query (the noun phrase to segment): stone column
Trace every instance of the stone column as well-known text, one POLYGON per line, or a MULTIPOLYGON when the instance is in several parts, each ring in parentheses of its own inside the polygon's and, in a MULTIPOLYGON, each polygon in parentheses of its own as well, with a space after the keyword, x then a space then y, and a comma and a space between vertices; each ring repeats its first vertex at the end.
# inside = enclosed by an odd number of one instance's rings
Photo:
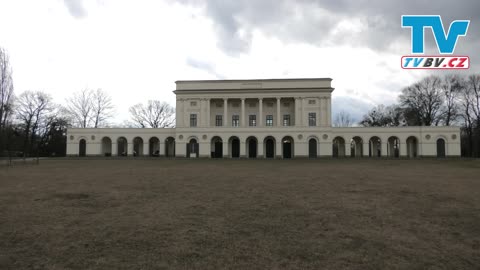
POLYGON ((275 157, 278 158, 283 158, 282 143, 282 141, 280 140, 276 140, 275 151, 275 157))
POLYGON ((222 149, 222 152, 223 158, 230 158, 231 156, 229 154, 229 145, 228 140, 229 139, 223 141, 222 149))
POLYGON ((206 109, 207 113, 205 114, 207 114, 206 125, 208 127, 210 127, 211 114, 210 111, 211 101, 208 97, 206 100, 207 104, 207 108, 206 109))
POLYGON ((327 110, 326 105, 327 107, 327 101, 325 97, 321 97, 320 100, 320 111, 321 115, 320 119, 321 123, 321 126, 328 126, 327 121, 328 116, 327 115, 327 110))
POLYGON ((117 143, 112 141, 111 155, 113 156, 117 156, 118 154, 118 147, 117 143))
POLYGON ((240 156, 241 158, 245 158, 246 156, 246 142, 244 140, 240 140, 240 156))
POLYGON ((241 127, 245 127, 245 121, 246 123, 245 118, 245 98, 241 98, 241 114, 240 119, 241 125, 240 125, 241 127))
POLYGON ((183 99, 183 126, 185 127, 190 124, 185 120, 187 119, 189 118, 186 118, 190 116, 187 116, 187 109, 186 111, 187 100, 185 99, 183 99))
POLYGON ((133 156, 134 146, 133 140, 130 142, 127 141, 127 155, 129 156, 133 156))
POLYGON ((388 156, 388 152, 387 150, 388 146, 388 142, 383 140, 381 142, 381 155, 382 157, 386 157, 388 156))
POLYGON ((301 115, 300 108, 300 98, 296 97, 295 98, 295 118, 294 122, 295 120, 294 126, 300 126, 300 113, 301 115))
POLYGON ((146 144, 144 141, 143 148, 143 156, 149 156, 150 152, 149 154, 149 143, 147 140, 146 144))
POLYGON ((280 108, 281 102, 281 98, 279 97, 277 97, 277 127, 280 127, 281 125, 281 118, 280 114, 281 114, 280 108))
POLYGON ((228 105, 228 99, 226 98, 224 98, 224 109, 223 122, 223 126, 226 127, 228 126, 228 109, 227 111, 228 105))
POLYGON ((259 127, 263 127, 263 99, 261 98, 259 98, 259 110, 258 125, 259 127))
POLYGON ((331 126, 331 99, 329 96, 326 100, 327 106, 326 105, 327 109, 327 126, 331 126))
POLYGON ((178 97, 177 101, 176 116, 177 114, 176 121, 176 126, 178 127, 182 127, 184 126, 183 119, 183 109, 184 105, 183 103, 183 99, 179 98, 178 97))
POLYGON ((306 115, 305 114, 305 98, 301 98, 300 100, 301 104, 301 126, 308 126, 308 122, 307 122, 308 120, 306 115))
POLYGON ((166 156, 165 153, 166 155, 165 150, 165 140, 163 141, 159 141, 158 144, 158 154, 161 156, 166 156))
POLYGON ((399 157, 406 157, 407 155, 407 146, 406 141, 400 141, 399 144, 399 157))

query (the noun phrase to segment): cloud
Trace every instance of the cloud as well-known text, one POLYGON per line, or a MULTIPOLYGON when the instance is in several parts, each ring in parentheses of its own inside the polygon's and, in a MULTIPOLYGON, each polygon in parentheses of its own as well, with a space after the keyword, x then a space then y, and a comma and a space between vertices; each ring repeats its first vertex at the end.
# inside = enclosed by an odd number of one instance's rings
POLYGON ((371 103, 364 100, 353 97, 345 96, 337 96, 333 95, 332 100, 332 122, 336 116, 339 112, 344 111, 348 112, 353 119, 354 123, 359 123, 362 118, 374 105, 371 103))
POLYGON ((64 3, 72 17, 79 19, 84 18, 87 16, 87 12, 83 4, 83 0, 64 0, 64 3))
MULTIPOLYGON (((383 51, 402 50, 398 53, 409 54, 410 44, 410 30, 400 28, 401 15, 408 14, 424 14, 441 15, 446 28, 451 21, 461 19, 470 19, 471 23, 468 36, 459 41, 476 45, 480 40, 480 28, 475 26, 480 24, 480 17, 477 12, 480 8, 480 1, 474 0, 467 0, 459 2, 444 0, 437 1, 433 4, 429 1, 393 1, 374 0, 369 2, 354 0, 328 0, 324 1, 306 0, 295 1, 291 0, 228 1, 220 0, 206 0, 201 2, 193 0, 184 0, 180 3, 202 7, 206 14, 213 21, 217 35, 219 48, 229 55, 236 55, 247 52, 251 49, 253 31, 260 31, 265 35, 277 38, 284 42, 308 43, 320 47, 326 47, 346 45, 356 47, 367 47, 374 50, 383 51)), ((437 50, 431 34, 426 30, 426 43, 429 53, 436 54, 437 50)), ((474 62, 480 61, 476 55, 474 46, 466 46, 454 53, 474 55, 474 62)))
POLYGON ((187 57, 186 62, 187 65, 191 67, 205 71, 210 74, 214 76, 218 79, 224 79, 225 77, 217 72, 215 67, 212 63, 205 61, 204 61, 190 57, 187 57))

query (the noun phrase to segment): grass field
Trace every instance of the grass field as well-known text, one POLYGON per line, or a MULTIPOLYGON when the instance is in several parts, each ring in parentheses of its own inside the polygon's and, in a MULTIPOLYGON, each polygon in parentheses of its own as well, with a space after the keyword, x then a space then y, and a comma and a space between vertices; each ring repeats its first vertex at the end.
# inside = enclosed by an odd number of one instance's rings
POLYGON ((41 160, 39 165, 0 167, 0 269, 480 269, 480 160, 165 160, 67 160, 41 160))

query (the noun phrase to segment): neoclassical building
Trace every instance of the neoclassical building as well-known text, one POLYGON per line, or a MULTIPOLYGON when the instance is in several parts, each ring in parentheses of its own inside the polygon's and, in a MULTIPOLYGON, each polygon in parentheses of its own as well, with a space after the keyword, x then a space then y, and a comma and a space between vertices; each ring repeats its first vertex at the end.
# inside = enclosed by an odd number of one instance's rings
POLYGON ((314 78, 308 79, 223 80, 176 81, 176 128, 153 129, 149 128, 70 128, 67 133, 67 156, 146 156, 203 158, 287 158, 346 157, 451 157, 460 156, 460 129, 456 127, 345 127, 332 127, 331 104, 332 87, 330 78, 314 78))

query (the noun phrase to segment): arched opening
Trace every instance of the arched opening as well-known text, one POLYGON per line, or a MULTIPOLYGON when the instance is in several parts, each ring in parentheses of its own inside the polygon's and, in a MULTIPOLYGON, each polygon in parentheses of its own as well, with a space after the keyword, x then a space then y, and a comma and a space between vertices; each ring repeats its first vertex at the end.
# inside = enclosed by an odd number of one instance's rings
POLYGON ((248 137, 246 141, 246 153, 249 158, 256 158, 257 156, 257 148, 258 142, 256 138, 254 137, 248 137))
POLYGON ((85 157, 86 155, 86 141, 85 139, 81 139, 79 142, 79 156, 81 157, 85 157))
POLYGON ((143 145, 144 143, 142 138, 140 137, 135 137, 133 141, 133 156, 143 156, 143 145))
POLYGON ((446 157, 445 140, 443 138, 439 138, 436 143, 437 153, 437 157, 442 158, 446 157))
POLYGON ((398 138, 398 137, 393 136, 388 139, 388 145, 387 149, 388 155, 389 157, 393 157, 398 158, 400 155, 400 141, 398 138))
POLYGON ((381 140, 379 137, 375 136, 369 139, 369 157, 381 157, 381 140))
POLYGON ((168 137, 165 141, 165 156, 168 157, 175 157, 175 139, 172 137, 168 137))
POLYGON ((103 137, 101 143, 101 155, 104 156, 111 156, 112 154, 112 140, 108 137, 103 137))
POLYGON ((211 143, 211 157, 214 158, 222 158, 223 156, 223 142, 221 138, 217 136, 216 136, 212 138, 211 143))
POLYGON ((309 141, 308 145, 309 149, 308 151, 309 155, 309 158, 317 158, 318 154, 317 151, 318 147, 317 140, 315 138, 311 138, 309 141))
POLYGON ((229 139, 230 155, 230 157, 235 158, 239 158, 240 156, 240 142, 239 138, 234 136, 229 139))
POLYGON ((269 136, 264 139, 264 148, 265 158, 274 158, 275 156, 275 138, 269 136))
POLYGON ((341 137, 335 137, 332 142, 332 153, 333 157, 345 157, 346 153, 345 148, 345 140, 341 137))
POLYGON ((126 138, 125 137, 121 137, 117 139, 117 150, 118 156, 127 156, 128 154, 128 143, 126 138))
POLYGON ((156 157, 160 156, 160 141, 157 137, 153 137, 149 139, 149 154, 150 156, 154 156, 156 157))
POLYGON ((418 141, 416 137, 412 136, 411 136, 406 139, 407 148, 407 156, 411 158, 413 158, 417 157, 418 153, 418 141))
POLYGON ((363 141, 361 137, 356 136, 352 138, 351 143, 351 157, 362 157, 363 155, 363 141))
POLYGON ((193 138, 187 143, 186 148, 187 146, 187 157, 190 158, 192 157, 197 158, 199 157, 199 145, 197 141, 197 139, 193 138))
POLYGON ((293 157, 294 149, 294 141, 292 137, 288 136, 287 136, 282 139, 282 154, 284 159, 286 158, 288 159, 293 157))

